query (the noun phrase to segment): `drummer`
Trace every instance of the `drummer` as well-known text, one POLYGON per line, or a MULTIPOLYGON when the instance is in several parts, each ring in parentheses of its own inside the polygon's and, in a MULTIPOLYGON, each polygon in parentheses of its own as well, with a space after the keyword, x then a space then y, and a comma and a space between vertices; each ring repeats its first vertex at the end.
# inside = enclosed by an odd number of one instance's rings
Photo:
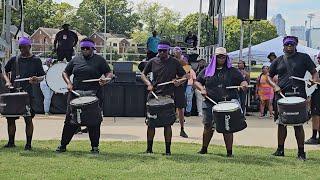
MULTIPOLYGON (((235 100, 239 103, 239 95, 237 89, 227 90, 226 91, 225 87, 230 86, 241 86, 241 89, 245 90, 247 88, 248 84, 242 75, 237 69, 232 67, 231 61, 227 54, 226 48, 220 47, 215 50, 215 54, 212 58, 209 66, 201 71, 197 78, 197 80, 193 85, 200 91, 203 96, 207 96, 216 102, 235 100)), ((204 126, 202 147, 198 154, 207 154, 209 144, 215 130, 215 125, 213 117, 212 109, 214 104, 206 99, 203 104, 203 122, 204 126)), ((227 152, 227 157, 232 157, 233 133, 228 134, 223 134, 227 152)))
MULTIPOLYGON (((148 91, 154 91, 157 95, 164 96, 173 96, 174 92, 174 85, 168 85, 156 87, 156 85, 162 83, 166 82, 171 81, 177 77, 188 77, 185 72, 180 63, 176 59, 169 56, 170 43, 165 41, 159 42, 158 49, 159 55, 156 57, 151 59, 146 66, 142 73, 141 78, 147 86, 148 91), (152 83, 148 80, 146 76, 152 72, 153 74, 153 79, 152 83)), ((166 147, 166 151, 165 155, 171 156, 171 147, 172 131, 171 126, 165 126, 164 129, 164 134, 166 147)), ((148 126, 147 131, 147 148, 146 153, 153 153, 153 141, 155 133, 155 128, 148 126)), ((175 81, 174 84, 176 86, 180 85, 179 81, 175 81)))
MULTIPOLYGON (((290 76, 294 76, 302 78, 305 76, 306 71, 309 71, 312 75, 313 81, 318 81, 318 73, 316 72, 315 65, 311 59, 310 56, 304 53, 297 52, 298 38, 294 36, 286 36, 283 40, 284 51, 285 55, 278 57, 272 64, 270 68, 269 81, 274 88, 276 92, 280 91, 286 96, 296 96, 301 97, 306 99, 307 97, 305 87, 305 82, 292 79, 290 79, 290 76), (271 79, 276 75, 278 75, 278 84, 275 84, 271 79)), ((280 122, 276 113, 275 118, 278 125, 278 147, 275 153, 272 154, 275 156, 284 156, 284 145, 287 134, 287 127, 280 122)), ((296 141, 297 139, 298 151, 298 159, 302 160, 306 160, 306 154, 304 151, 304 143, 305 135, 304 130, 302 125, 294 126, 296 141)), ((281 96, 277 95, 277 100, 281 96)))
MULTIPOLYGON (((30 108, 31 116, 24 116, 24 118, 26 125, 25 131, 26 135, 26 139, 25 150, 31 150, 32 148, 31 144, 32 140, 33 132, 34 129, 32 120, 35 115, 33 108, 31 105, 34 104, 35 97, 33 95, 33 85, 39 83, 43 80, 45 73, 43 69, 41 59, 32 54, 30 50, 31 48, 31 40, 26 37, 21 37, 18 42, 20 51, 21 52, 18 58, 18 63, 16 63, 17 57, 13 57, 9 60, 5 66, 5 73, 3 74, 6 84, 5 84, 8 88, 13 86, 17 89, 12 90, 16 92, 20 89, 28 93, 30 98, 30 108), (17 83, 15 83, 14 79, 21 79, 23 78, 30 78, 29 81, 25 81, 17 83), (20 68, 17 75, 16 71, 16 67, 20 68), (11 73, 11 77, 9 79, 9 73, 11 73)), ((20 118, 18 117, 6 117, 8 126, 8 135, 9 139, 8 143, 3 147, 10 148, 15 147, 15 137, 16 127, 15 120, 20 118)))
MULTIPOLYGON (((312 137, 304 142, 306 143, 304 144, 320 144, 319 138, 317 138, 317 134, 319 134, 320 137, 320 85, 318 85, 316 90, 312 93, 311 100, 311 106, 312 124, 312 137)), ((317 68, 319 74, 320 66, 320 51, 318 55, 317 56, 318 66, 317 68)))
MULTIPOLYGON (((112 74, 109 66, 104 58, 94 53, 95 47, 94 41, 88 38, 84 38, 80 43, 81 51, 81 55, 75 57, 69 62, 62 75, 67 85, 69 91, 67 112, 66 114, 64 126, 62 134, 61 143, 56 150, 58 152, 66 152, 66 146, 68 145, 79 126, 72 122, 70 106, 70 101, 75 98, 75 95, 71 93, 72 90, 85 92, 89 93, 90 92, 94 93, 98 98, 100 102, 100 108, 102 104, 102 90, 101 86, 106 85, 107 81, 103 78, 100 77, 103 75, 108 78, 112 78, 112 74), (101 80, 99 82, 83 83, 82 80, 94 79, 98 78, 101 80), (70 76, 74 74, 73 83, 70 80, 70 76)), ((92 148, 91 152, 96 154, 99 153, 99 148, 100 130, 101 122, 96 126, 92 126, 88 127, 89 136, 91 143, 92 148)))

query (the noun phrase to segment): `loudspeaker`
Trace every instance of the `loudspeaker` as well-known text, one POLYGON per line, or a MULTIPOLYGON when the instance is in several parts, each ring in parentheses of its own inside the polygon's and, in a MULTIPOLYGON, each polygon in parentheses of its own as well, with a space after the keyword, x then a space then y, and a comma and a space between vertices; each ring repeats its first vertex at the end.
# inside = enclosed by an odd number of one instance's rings
POLYGON ((255 0, 254 7, 254 19, 263 20, 267 20, 267 6, 268 0, 255 0))
POLYGON ((146 93, 146 87, 143 83, 142 85, 130 85, 124 86, 125 100, 125 105, 124 103, 125 111, 125 116, 128 117, 145 117, 146 113, 146 107, 145 109, 146 103, 146 98, 147 100, 146 93))
POLYGON ((103 115, 106 117, 119 117, 123 116, 125 112, 124 109, 125 96, 124 95, 124 86, 112 84, 105 86, 104 87, 104 91, 103 110, 103 115))
POLYGON ((250 11, 250 0, 238 0, 238 9, 237 18, 240 19, 244 20, 249 19, 250 11))
POLYGON ((119 83, 136 83, 136 72, 115 72, 115 77, 116 75, 114 82, 119 83))
POLYGON ((116 72, 132 72, 133 70, 133 62, 114 62, 113 65, 113 71, 116 72))

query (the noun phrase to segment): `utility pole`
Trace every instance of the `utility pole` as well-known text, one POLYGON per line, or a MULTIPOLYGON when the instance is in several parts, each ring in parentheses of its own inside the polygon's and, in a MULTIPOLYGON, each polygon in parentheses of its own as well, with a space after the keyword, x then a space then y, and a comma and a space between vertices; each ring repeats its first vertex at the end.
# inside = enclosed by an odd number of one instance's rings
POLYGON ((106 0, 103 2, 105 2, 104 7, 104 45, 103 50, 104 58, 106 59, 107 56, 106 55, 107 50, 106 49, 106 42, 107 44, 106 37, 107 39, 106 35, 107 31, 106 29, 107 27, 106 22, 107 24, 107 20, 106 16, 107 12, 106 13, 107 9, 107 4, 106 0))
POLYGON ((308 14, 307 18, 308 17, 310 20, 310 31, 312 27, 312 20, 315 16, 315 14, 312 13, 308 14))
POLYGON ((201 31, 202 17, 202 6, 203 0, 200 0, 199 15, 199 16, 198 20, 199 18, 198 23, 198 38, 197 47, 199 48, 200 47, 201 35, 201 31))

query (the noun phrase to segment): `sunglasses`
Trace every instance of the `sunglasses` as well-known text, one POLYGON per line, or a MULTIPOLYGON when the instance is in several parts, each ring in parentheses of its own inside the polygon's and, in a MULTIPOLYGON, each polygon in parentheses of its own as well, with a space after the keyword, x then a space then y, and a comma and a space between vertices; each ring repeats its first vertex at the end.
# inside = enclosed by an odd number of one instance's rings
POLYGON ((165 49, 160 49, 158 50, 159 54, 161 52, 167 52, 169 50, 165 49))
POLYGON ((91 50, 91 47, 81 47, 81 50, 91 50))
POLYGON ((296 44, 292 43, 285 43, 284 46, 296 46, 296 44))
POLYGON ((221 59, 227 57, 224 55, 216 55, 218 56, 216 57, 221 59))

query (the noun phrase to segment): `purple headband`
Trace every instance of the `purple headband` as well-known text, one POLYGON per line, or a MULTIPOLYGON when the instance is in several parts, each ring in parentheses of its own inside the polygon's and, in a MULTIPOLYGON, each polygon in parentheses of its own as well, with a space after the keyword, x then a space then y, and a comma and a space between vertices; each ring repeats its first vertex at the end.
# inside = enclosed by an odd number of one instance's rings
POLYGON ((25 37, 21 37, 18 42, 18 43, 21 47, 21 44, 23 46, 27 46, 31 45, 31 40, 29 38, 25 37))
POLYGON ((159 44, 158 46, 158 50, 169 50, 170 48, 170 46, 166 44, 159 44))
MULTIPOLYGON (((205 77, 210 77, 214 76, 215 73, 217 60, 216 56, 213 56, 209 65, 206 69, 205 72, 205 77)), ((227 63, 227 67, 229 70, 232 66, 231 59, 230 60, 229 56, 225 57, 227 58, 226 63, 227 63)))
POLYGON ((173 50, 173 52, 178 52, 182 53, 182 49, 179 47, 175 47, 173 50))
POLYGON ((298 43, 296 39, 297 38, 291 37, 285 37, 283 40, 283 45, 288 44, 297 45, 298 43))
POLYGON ((81 41, 80 43, 80 47, 89 47, 95 49, 95 44, 93 42, 89 41, 81 41))

